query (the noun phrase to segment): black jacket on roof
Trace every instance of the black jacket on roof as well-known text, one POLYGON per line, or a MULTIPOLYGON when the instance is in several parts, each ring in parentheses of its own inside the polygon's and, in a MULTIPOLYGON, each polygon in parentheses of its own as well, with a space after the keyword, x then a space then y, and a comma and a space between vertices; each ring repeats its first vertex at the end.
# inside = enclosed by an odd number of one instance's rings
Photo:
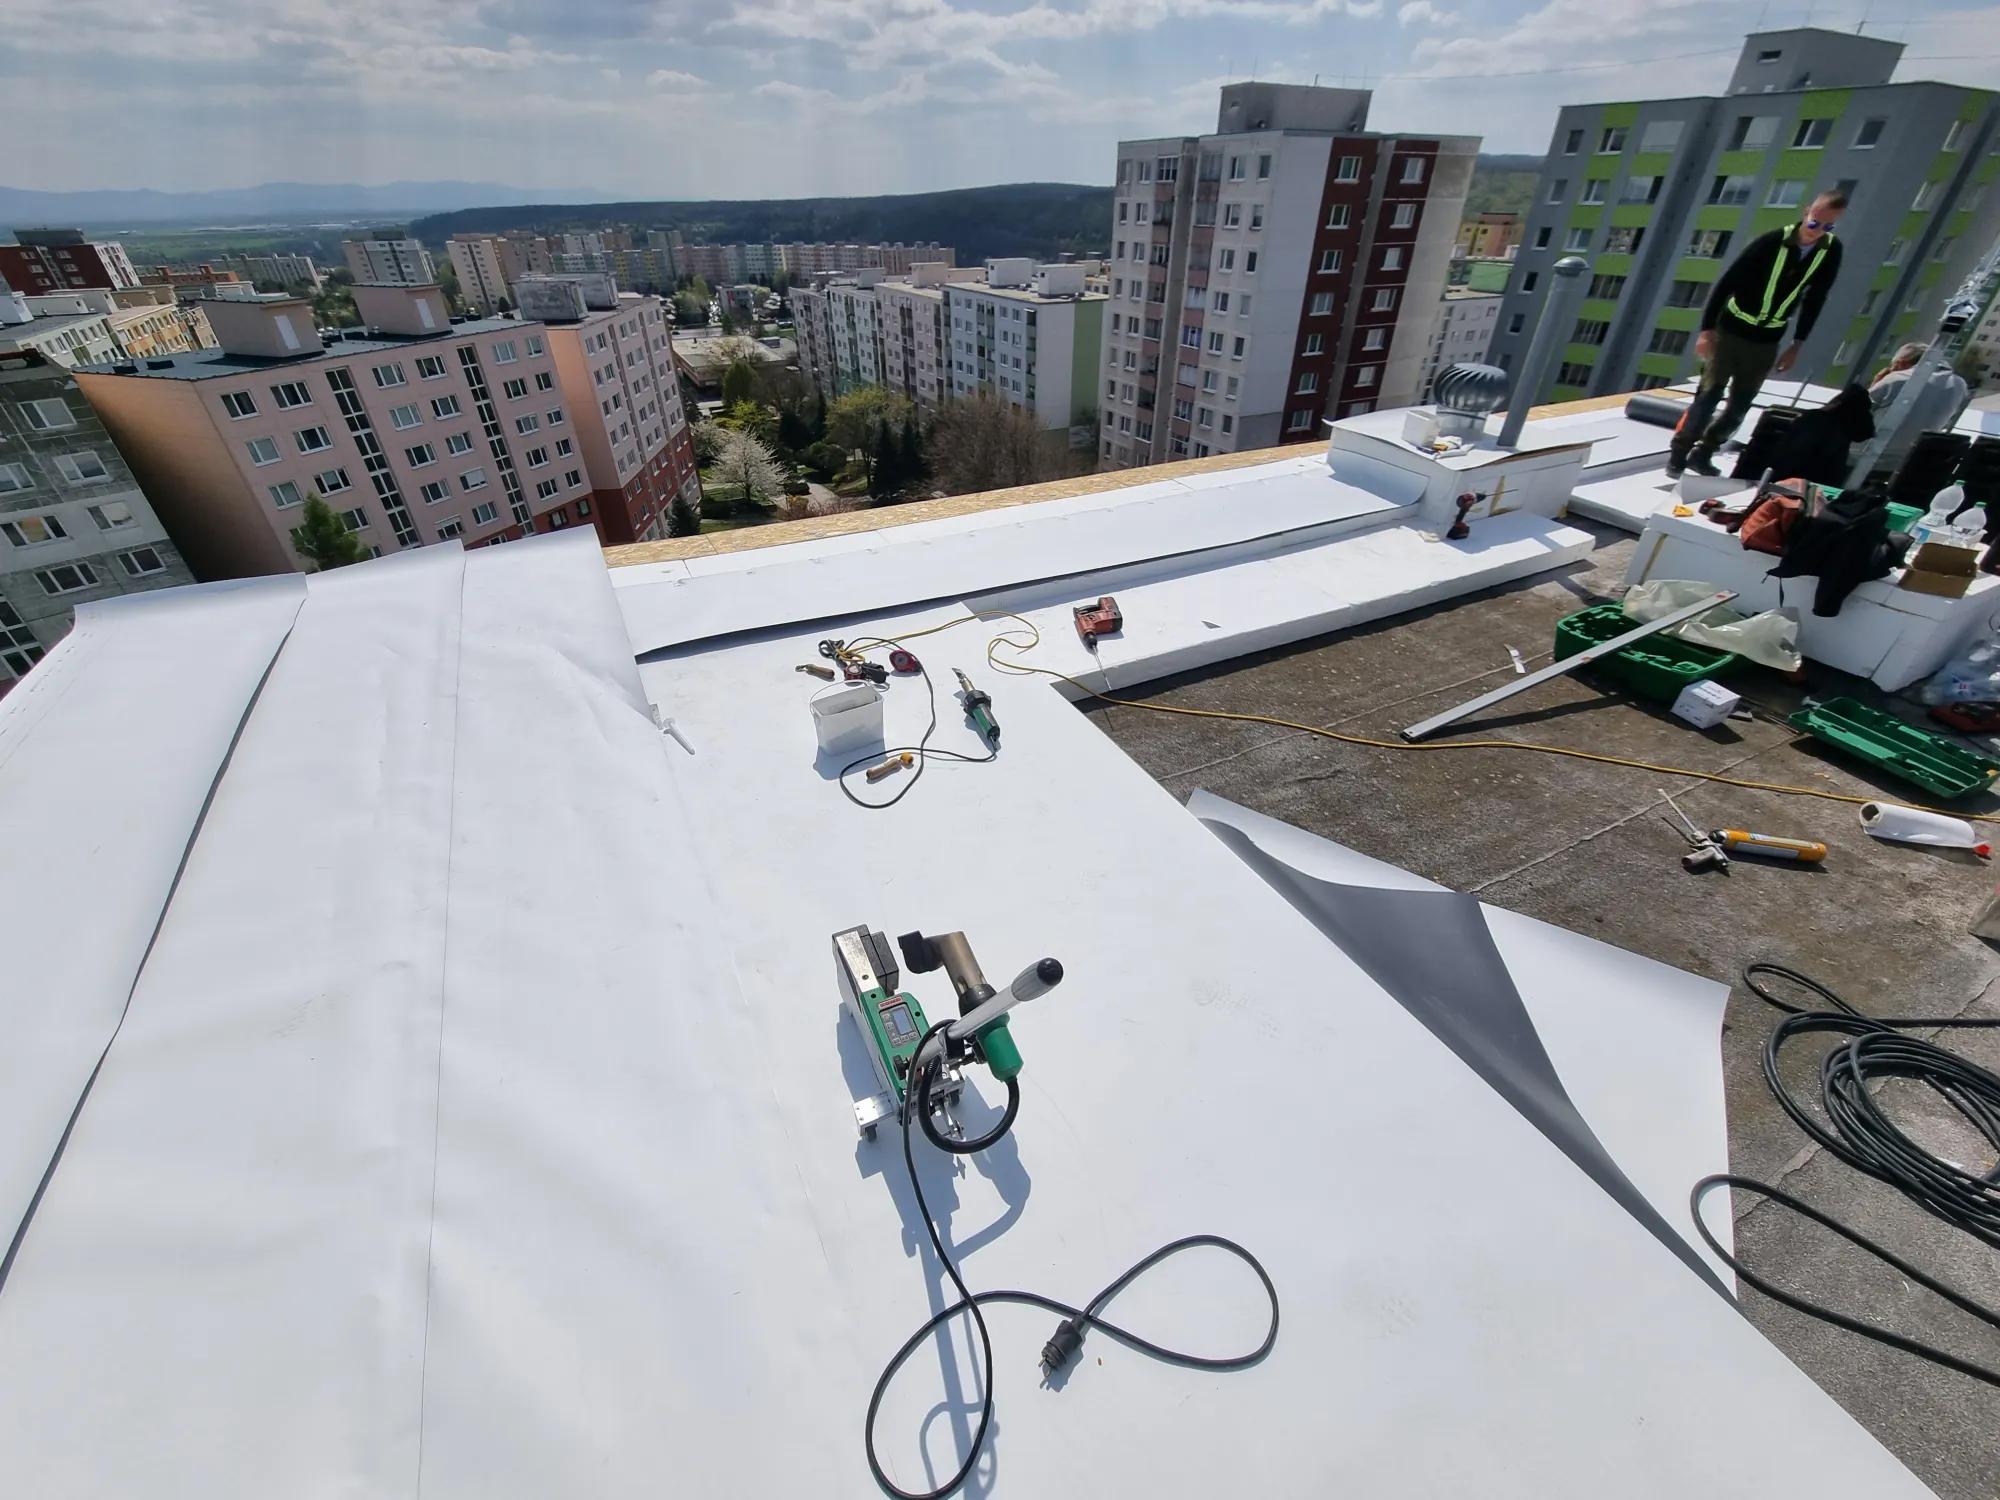
MULTIPOLYGON (((1753 240, 1728 267, 1714 285, 1699 323, 1703 331, 1719 328, 1749 342, 1776 343, 1784 337, 1784 328, 1767 328, 1747 323, 1727 312, 1727 301, 1733 296, 1740 306, 1754 314, 1761 306, 1775 256, 1783 249, 1786 259, 1772 304, 1780 306, 1812 262, 1812 252, 1800 256, 1785 230, 1774 230, 1753 240)), ((1792 308, 1793 338, 1801 342, 1810 335, 1827 295, 1839 272, 1843 247, 1835 234, 1824 238, 1827 255, 1792 308)))

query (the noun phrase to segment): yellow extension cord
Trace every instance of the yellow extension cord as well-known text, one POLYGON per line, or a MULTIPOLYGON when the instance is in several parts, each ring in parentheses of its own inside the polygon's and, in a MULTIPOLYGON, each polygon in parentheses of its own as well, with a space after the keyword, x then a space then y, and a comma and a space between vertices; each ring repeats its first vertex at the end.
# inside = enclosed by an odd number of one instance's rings
MULTIPOLYGON (((1015 620, 1028 634, 1025 640, 1015 631, 1003 631, 988 642, 986 655, 989 666, 1007 675, 1039 675, 1065 682, 1091 698, 1114 705, 1164 714, 1266 725, 1357 746, 1386 750, 1427 753, 1488 749, 1520 751, 1558 756, 1754 790, 1859 805, 1885 799, 1756 780, 1579 749, 1489 738, 1425 743, 1383 740, 1261 714, 1185 707, 1115 697, 1063 673, 1017 660, 1003 660, 996 654, 1003 646, 1018 659, 1041 643, 1039 628, 1016 613, 1004 612, 992 617, 1015 620)), ((846 650, 855 654, 908 641, 983 619, 980 615, 970 614, 894 638, 868 638, 847 644, 846 650)), ((2000 824, 2000 814, 1978 814, 1911 803, 1918 810, 1968 821, 2000 824)))

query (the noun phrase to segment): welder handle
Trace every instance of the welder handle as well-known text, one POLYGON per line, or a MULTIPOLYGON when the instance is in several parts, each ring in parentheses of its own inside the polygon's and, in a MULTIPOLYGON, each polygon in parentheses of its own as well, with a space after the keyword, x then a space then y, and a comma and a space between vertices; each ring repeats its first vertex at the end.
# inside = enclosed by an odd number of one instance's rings
POLYGON ((1061 981, 1064 972, 1060 961, 1045 957, 1022 971, 1008 987, 953 1023, 949 1032, 955 1040, 967 1038, 977 1034, 1016 1005, 1043 995, 1061 981))

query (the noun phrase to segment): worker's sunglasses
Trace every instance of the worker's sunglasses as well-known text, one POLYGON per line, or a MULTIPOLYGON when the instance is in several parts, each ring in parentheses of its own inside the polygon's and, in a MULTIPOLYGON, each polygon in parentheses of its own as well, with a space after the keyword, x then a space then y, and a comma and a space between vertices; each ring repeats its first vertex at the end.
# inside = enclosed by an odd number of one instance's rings
POLYGON ((1803 227, 1810 229, 1832 229, 1837 221, 1822 220, 1816 218, 1808 217, 1803 220, 1803 227))

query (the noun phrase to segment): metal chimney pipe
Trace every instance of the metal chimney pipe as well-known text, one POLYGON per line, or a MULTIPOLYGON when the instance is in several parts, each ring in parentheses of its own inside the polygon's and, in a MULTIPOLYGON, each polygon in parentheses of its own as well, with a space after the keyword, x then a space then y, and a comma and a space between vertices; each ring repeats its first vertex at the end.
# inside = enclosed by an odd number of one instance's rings
POLYGON ((1551 268, 1555 280, 1548 291, 1523 364, 1510 393, 1498 446, 1510 449, 1516 447, 1530 406, 1535 402, 1571 318, 1587 262, 1576 256, 1563 256, 1551 268))

